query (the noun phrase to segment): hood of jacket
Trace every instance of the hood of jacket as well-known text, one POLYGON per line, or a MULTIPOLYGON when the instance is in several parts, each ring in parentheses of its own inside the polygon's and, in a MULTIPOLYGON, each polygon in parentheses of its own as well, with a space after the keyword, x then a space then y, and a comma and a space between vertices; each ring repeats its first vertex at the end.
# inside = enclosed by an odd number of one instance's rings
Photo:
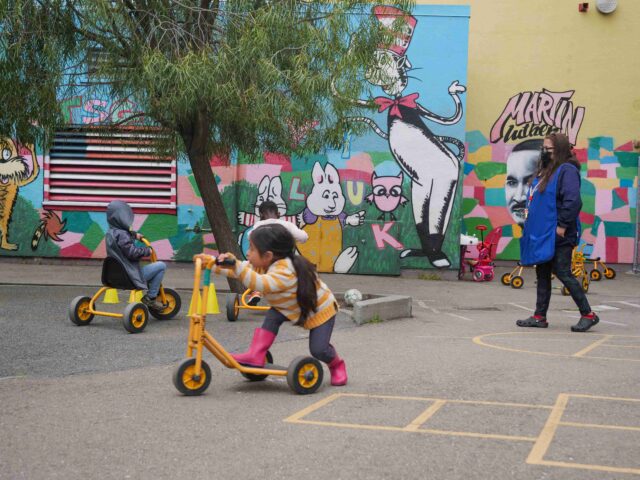
POLYGON ((130 231, 134 218, 134 214, 130 206, 126 202, 119 200, 115 200, 110 202, 107 208, 107 220, 109 225, 114 228, 130 231))

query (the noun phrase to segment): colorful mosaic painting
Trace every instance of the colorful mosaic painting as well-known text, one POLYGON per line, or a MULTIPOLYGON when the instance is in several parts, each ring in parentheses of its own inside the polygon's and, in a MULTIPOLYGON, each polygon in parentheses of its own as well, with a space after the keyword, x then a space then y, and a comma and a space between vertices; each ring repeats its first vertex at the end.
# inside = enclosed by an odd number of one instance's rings
MULTIPOLYGON (((592 137, 584 142, 578 141, 575 153, 582 166, 582 184, 581 189, 583 208, 580 217, 583 231, 582 240, 594 245, 593 254, 613 263, 631 263, 634 250, 638 164, 639 153, 634 150, 631 141, 617 143, 613 137, 592 137)), ((518 150, 516 144, 492 143, 479 130, 467 133, 468 156, 464 171, 463 206, 464 229, 469 233, 474 233, 476 225, 486 225, 490 230, 502 226, 502 236, 498 245, 498 259, 519 260, 519 239, 522 232, 518 214, 523 195, 521 191, 523 180, 526 176, 511 166, 512 159, 519 159, 520 167, 527 162, 524 149, 518 150)))

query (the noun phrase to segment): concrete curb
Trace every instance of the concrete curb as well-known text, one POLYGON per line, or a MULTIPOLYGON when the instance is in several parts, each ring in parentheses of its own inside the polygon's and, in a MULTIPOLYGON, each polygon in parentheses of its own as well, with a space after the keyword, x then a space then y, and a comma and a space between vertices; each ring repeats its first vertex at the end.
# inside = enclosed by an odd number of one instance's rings
POLYGON ((371 298, 359 301, 355 303, 352 310, 343 308, 341 311, 350 317, 358 326, 367 323, 375 323, 395 319, 404 318, 408 318, 412 316, 412 296, 392 295, 379 296, 369 295, 371 298))

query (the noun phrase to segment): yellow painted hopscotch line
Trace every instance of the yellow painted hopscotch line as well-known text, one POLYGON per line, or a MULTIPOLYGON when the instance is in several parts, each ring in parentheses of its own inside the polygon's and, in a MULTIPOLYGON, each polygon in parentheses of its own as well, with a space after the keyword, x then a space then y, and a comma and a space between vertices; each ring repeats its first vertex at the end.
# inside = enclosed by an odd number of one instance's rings
POLYGON ((622 398, 573 394, 560 394, 557 398, 556 403, 553 408, 545 425, 531 451, 526 461, 528 464, 560 467, 618 473, 624 473, 640 475, 640 469, 600 465, 545 460, 544 457, 554 437, 559 426, 569 426, 585 428, 594 428, 618 430, 623 430, 640 431, 640 428, 612 425, 584 424, 573 422, 562 422, 561 419, 566 408, 570 397, 574 397, 601 400, 632 402, 640 402, 640 399, 622 398))
POLYGON ((523 408, 552 409, 552 406, 502 402, 462 400, 452 400, 424 397, 409 397, 385 395, 377 395, 346 393, 337 393, 329 396, 292 415, 284 420, 286 422, 313 425, 358 429, 429 434, 515 441, 535 442, 537 437, 520 436, 460 431, 454 431, 420 428, 447 403, 458 404, 466 404, 523 408), (307 416, 341 397, 362 398, 371 398, 393 400, 406 400, 428 402, 433 402, 421 414, 404 427, 336 422, 303 419, 307 416))
MULTIPOLYGON (((545 460, 544 458, 559 428, 563 426, 577 428, 640 432, 640 427, 619 425, 594 424, 565 421, 561 420, 570 399, 575 398, 621 402, 632 402, 640 404, 640 399, 561 393, 553 406, 502 402, 463 400, 453 400, 425 397, 409 397, 386 395, 375 395, 351 393, 337 393, 329 396, 293 414, 283 421, 290 423, 379 431, 404 432, 503 440, 532 442, 533 446, 526 460, 526 464, 597 471, 640 475, 640 469, 634 468, 545 460), (446 403, 544 409, 550 410, 548 418, 538 437, 517 436, 471 432, 439 430, 422 428, 446 403), (404 427, 311 420, 303 418, 341 398, 367 398, 432 402, 424 411, 404 427)), ((593 344, 583 350, 591 349, 595 348, 593 344)))
POLYGON ((594 342, 590 345, 576 353, 571 356, 575 357, 582 357, 599 346, 600 346, 609 340, 614 336, 610 335, 605 335, 604 337, 599 340, 594 342))
MULTIPOLYGON (((498 333, 483 334, 472 338, 472 342, 478 345, 499 350, 521 353, 559 357, 580 358, 634 362, 640 362, 640 359, 630 358, 607 357, 586 355, 598 347, 620 347, 621 345, 605 343, 615 337, 626 338, 640 338, 640 336, 628 335, 603 335, 603 338, 596 341, 585 348, 573 354, 556 353, 522 349, 489 343, 485 340, 491 337, 529 335, 534 335, 534 332, 502 332, 498 333)), ((563 333, 554 333, 548 332, 544 335, 565 335, 575 337, 575 334, 563 333)))

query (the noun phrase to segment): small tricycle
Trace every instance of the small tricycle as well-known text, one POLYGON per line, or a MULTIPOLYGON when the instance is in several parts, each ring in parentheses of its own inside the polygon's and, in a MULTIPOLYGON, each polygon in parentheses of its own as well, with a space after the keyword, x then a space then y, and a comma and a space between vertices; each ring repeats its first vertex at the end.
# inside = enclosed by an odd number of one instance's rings
POLYGON ((494 261, 498 240, 501 235, 501 228, 495 229, 491 234, 491 239, 488 234, 486 241, 484 237, 484 233, 488 228, 484 225, 479 225, 475 228, 481 233, 481 241, 476 243, 478 254, 477 258, 465 258, 467 251, 467 244, 461 244, 461 260, 458 278, 462 279, 466 271, 465 264, 469 266, 469 271, 471 272, 473 280, 478 282, 485 281, 491 281, 494 277, 494 261))
MULTIPOLYGON (((580 283, 585 293, 588 293, 590 282, 590 276, 585 267, 585 259, 584 249, 587 244, 582 244, 579 246, 573 248, 572 255, 571 271, 573 275, 580 283)), ((561 291, 563 295, 568 296, 570 295, 570 291, 566 286, 562 286, 561 291)))
MULTIPOLYGON (((158 299, 164 306, 163 310, 148 309, 143 303, 134 300, 141 296, 129 277, 124 267, 118 259, 107 256, 103 262, 102 275, 102 286, 92 297, 84 296, 79 296, 73 299, 69 307, 68 314, 70 321, 79 326, 88 325, 96 315, 118 318, 122 318, 124 328, 131 333, 141 333, 147 325, 150 314, 157 319, 163 320, 173 318, 181 309, 181 298, 175 290, 161 286, 159 290, 158 299), (134 301, 128 304, 123 313, 110 312, 97 310, 95 303, 108 289, 129 290, 133 291, 131 297, 134 301)), ((155 251, 146 239, 142 237, 141 241, 147 246, 151 248, 150 262, 157 262, 157 257, 155 251)))
MULTIPOLYGON (((226 367, 238 370, 248 381, 262 381, 270 375, 286 377, 289 386, 296 394, 312 394, 321 386, 323 378, 323 367, 317 359, 309 356, 303 356, 297 357, 286 367, 274 365, 271 353, 267 350, 265 366, 261 368, 248 366, 238 363, 206 329, 206 302, 201 302, 199 310, 191 313, 187 345, 186 359, 179 364, 173 375, 173 383, 177 390, 188 397, 202 394, 209 386, 211 379, 211 369, 202 357, 204 347, 226 367)), ((195 270, 194 275, 193 295, 208 298, 209 290, 211 283, 211 268, 216 261, 215 257, 204 254, 194 255, 195 270), (201 288, 201 278, 203 284, 201 288)), ((235 262, 231 258, 221 262, 235 262)))
MULTIPOLYGON (((616 276, 616 271, 612 268, 608 267, 604 261, 599 257, 594 258, 590 256, 593 251, 593 244, 587 244, 588 247, 591 247, 589 257, 584 260, 588 261, 593 263, 593 267, 589 272, 591 280, 596 281, 600 281, 603 277, 607 279, 614 279, 616 276), (600 271, 599 267, 601 264, 603 268, 603 271, 600 271)), ((585 249, 585 255, 586 253, 586 247, 585 249)))
POLYGON ((529 268, 522 265, 518 262, 511 272, 508 272, 502 275, 501 282, 503 285, 510 286, 515 289, 519 289, 523 287, 524 283, 524 278, 522 274, 524 268, 529 268))
POLYGON ((226 314, 228 322, 235 322, 238 318, 241 309, 244 309, 256 311, 265 311, 269 310, 270 306, 264 306, 252 305, 247 302, 247 296, 251 294, 251 289, 246 289, 242 295, 236 294, 229 294, 226 299, 226 314))

